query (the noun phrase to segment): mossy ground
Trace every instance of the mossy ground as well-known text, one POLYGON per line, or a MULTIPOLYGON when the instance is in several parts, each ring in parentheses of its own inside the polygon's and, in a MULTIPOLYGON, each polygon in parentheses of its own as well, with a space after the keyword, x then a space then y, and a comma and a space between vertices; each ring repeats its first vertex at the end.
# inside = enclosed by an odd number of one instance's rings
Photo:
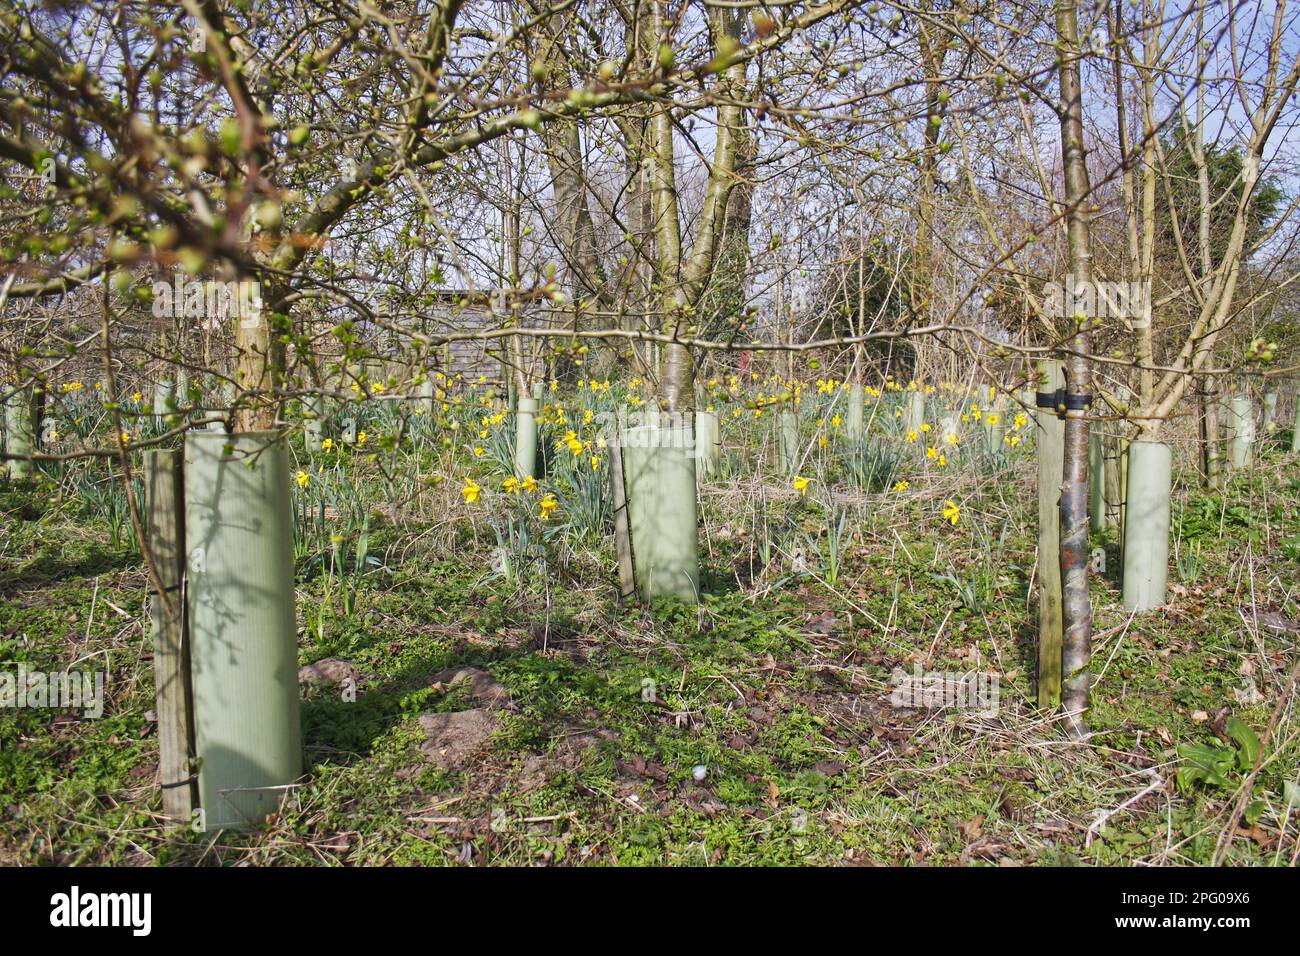
POLYGON ((1193 475, 1180 474, 1173 507, 1178 564, 1169 608, 1130 620, 1118 602, 1114 533, 1093 543, 1109 548, 1109 575, 1095 575, 1094 740, 1081 746, 1033 706, 1034 499, 1031 461, 965 490, 956 527, 938 517, 947 490, 850 500, 850 529, 835 586, 794 548, 823 541, 827 523, 816 505, 773 478, 712 484, 702 493, 706 593, 700 607, 641 608, 616 602, 610 543, 592 539, 560 545, 545 576, 514 584, 487 577, 494 537, 463 512, 451 482, 437 520, 374 518, 369 548, 382 562, 365 580, 352 613, 320 612, 325 581, 302 561, 298 597, 301 663, 339 657, 361 673, 355 703, 328 688, 305 691, 303 717, 308 777, 277 819, 258 832, 209 837, 166 823, 157 786, 153 680, 140 559, 73 500, 34 486, 12 486, 0 493, 0 665, 53 671, 74 665, 107 671, 105 712, 97 721, 47 710, 0 710, 0 860, 7 863, 222 864, 916 864, 1207 863, 1221 852, 1227 863, 1294 863, 1300 807, 1288 812, 1284 795, 1298 773, 1294 676, 1300 559, 1300 466, 1277 447, 1218 494, 1198 491, 1193 475), (468 706, 461 693, 431 687, 432 675, 452 665, 477 665, 507 686, 513 701, 489 750, 464 770, 437 770, 420 752, 419 714, 468 706), (1234 791, 1176 787, 1177 745, 1212 740, 1229 712, 1269 738, 1254 793, 1267 807, 1252 827, 1236 820, 1234 791), (987 670, 1000 676, 999 715, 890 707, 891 672, 987 670), (762 480, 768 505, 791 533, 765 569, 748 505, 762 480))

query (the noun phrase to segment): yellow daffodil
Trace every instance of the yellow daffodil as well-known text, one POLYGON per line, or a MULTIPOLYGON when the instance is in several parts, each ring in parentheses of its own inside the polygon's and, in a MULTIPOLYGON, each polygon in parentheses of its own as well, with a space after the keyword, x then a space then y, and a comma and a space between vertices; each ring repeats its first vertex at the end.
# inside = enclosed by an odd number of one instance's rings
POLYGON ((905 480, 898 480, 893 486, 894 491, 902 492, 907 490, 910 484, 905 480))
POLYGON ((299 470, 296 475, 296 482, 299 487, 306 487, 310 481, 310 477, 306 471, 299 470))
POLYGON ((794 489, 798 491, 801 496, 805 496, 810 483, 809 479, 801 476, 796 476, 792 482, 794 489))
POLYGON ((547 494, 539 503, 539 513, 542 520, 549 520, 550 516, 558 509, 558 502, 553 494, 547 494))
POLYGON ((958 523, 960 515, 960 509, 953 501, 947 500, 942 511, 942 518, 954 526, 958 523))
POLYGON ((522 489, 527 493, 531 494, 537 490, 537 483, 533 476, 529 475, 524 478, 521 484, 522 489))
POLYGON ((322 450, 327 452, 332 450, 334 442, 329 438, 325 438, 321 444, 322 450))
POLYGON ((467 504, 475 504, 479 500, 481 493, 481 487, 471 479, 467 478, 464 483, 461 489, 461 493, 464 499, 467 504))

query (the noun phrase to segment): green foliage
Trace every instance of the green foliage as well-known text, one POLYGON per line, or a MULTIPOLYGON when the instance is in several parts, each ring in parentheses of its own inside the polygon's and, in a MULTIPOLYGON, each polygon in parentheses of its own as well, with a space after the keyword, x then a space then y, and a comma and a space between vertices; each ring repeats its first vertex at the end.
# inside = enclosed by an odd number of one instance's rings
POLYGON ((1205 538, 1219 538, 1223 529, 1248 528, 1253 524, 1249 506, 1240 503, 1228 504, 1216 494, 1192 497, 1180 512, 1177 520, 1178 534, 1181 539, 1191 542, 1195 542, 1205 538))
POLYGON ((1200 578, 1204 568, 1202 542, 1197 538, 1184 546, 1177 555, 1175 561, 1180 581, 1185 584, 1195 584, 1200 578))
MULTIPOLYGON (((1232 746, 1216 742, 1183 744, 1178 746, 1177 751, 1182 763, 1177 772, 1177 784, 1180 789, 1189 790, 1199 785, 1223 791, 1234 792, 1243 784, 1245 775, 1253 770, 1261 755, 1261 744, 1253 729, 1235 717, 1228 717, 1224 729, 1233 742, 1232 746)), ((1266 807, 1261 800, 1253 800, 1248 805, 1244 814, 1247 822, 1253 825, 1266 807)))
MULTIPOLYGON (((1170 218, 1169 209, 1175 210, 1182 244, 1194 243, 1199 228, 1200 206, 1198 179, 1193 145, 1187 134, 1193 125, 1178 113, 1169 118, 1161 138, 1170 176, 1159 180, 1161 196, 1157 201, 1157 216, 1160 221, 1157 246, 1171 250, 1179 247, 1170 218), (1173 196, 1166 194, 1172 188, 1173 196)), ((1210 204, 1210 241, 1212 261, 1216 266, 1225 253, 1242 186, 1243 153, 1240 146, 1206 143, 1203 147, 1209 182, 1210 204)), ((1250 249, 1270 221, 1276 217, 1285 197, 1277 180, 1267 177, 1260 179, 1250 200, 1245 248, 1250 249)), ((1199 273, 1200 260, 1191 256, 1191 267, 1199 273)))
POLYGON ((894 482, 902 460, 901 454, 885 442, 866 437, 861 442, 852 445, 844 452, 843 461, 846 476, 856 488, 869 493, 876 493, 888 490, 894 482))

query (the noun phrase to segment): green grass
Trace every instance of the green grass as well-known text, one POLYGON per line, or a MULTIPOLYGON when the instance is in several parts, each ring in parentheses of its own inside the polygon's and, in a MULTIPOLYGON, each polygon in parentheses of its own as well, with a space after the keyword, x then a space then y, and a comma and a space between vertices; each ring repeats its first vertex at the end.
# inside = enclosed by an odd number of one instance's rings
MULTIPOLYGON (((547 575, 524 575, 518 587, 489 577, 494 536, 458 502, 459 479, 441 481, 397 513, 372 514, 369 549, 383 562, 364 578, 353 614, 328 613, 322 639, 312 625, 326 585, 319 561, 299 561, 300 662, 340 657, 361 673, 355 703, 324 687, 306 691, 302 708, 308 778, 277 819, 258 832, 205 837, 164 821, 157 786, 152 670, 142 602, 145 574, 129 544, 112 547, 107 523, 45 487, 4 488, 0 499, 7 540, 0 548, 0 668, 105 670, 109 703, 101 720, 72 720, 47 710, 0 710, 0 861, 34 863, 527 864, 1089 864, 1210 862, 1232 811, 1233 791, 1175 788, 1176 745, 1209 740, 1224 709, 1263 734, 1296 662, 1294 635, 1254 623, 1264 611, 1300 620, 1293 584, 1299 565, 1300 491, 1295 462, 1274 452, 1221 493, 1204 495, 1182 474, 1175 504, 1175 529, 1202 547, 1198 580, 1177 586, 1169 608, 1131 621, 1118 603, 1112 532, 1111 575, 1093 577, 1096 643, 1092 747, 1075 745, 1033 707, 1033 486, 1030 460, 960 485, 930 483, 910 465, 914 493, 853 494, 839 581, 833 590, 788 559, 793 546, 823 548, 827 527, 815 495, 800 499, 783 479, 750 476, 703 490, 706 595, 700 608, 618 606, 608 540, 552 541, 547 575), (419 715, 471 706, 462 688, 434 689, 432 676, 453 665, 479 666, 507 687, 513 702, 489 751, 460 771, 437 770, 420 753, 419 715), (920 666, 941 671, 993 670, 1002 677, 998 718, 892 709, 887 702, 891 671, 920 666), (754 570, 753 488, 765 481, 770 525, 780 529, 774 567, 754 570), (1093 821, 1151 786, 1153 771, 1166 785, 1094 828, 1093 821), (1245 660, 1264 699, 1239 701, 1245 660), (937 515, 948 497, 963 508, 956 528, 937 515)), ((1285 707, 1253 790, 1268 806, 1254 830, 1233 839, 1224 859, 1233 863, 1290 863, 1296 852, 1298 807, 1288 818, 1282 794, 1300 762, 1293 720, 1285 707)))

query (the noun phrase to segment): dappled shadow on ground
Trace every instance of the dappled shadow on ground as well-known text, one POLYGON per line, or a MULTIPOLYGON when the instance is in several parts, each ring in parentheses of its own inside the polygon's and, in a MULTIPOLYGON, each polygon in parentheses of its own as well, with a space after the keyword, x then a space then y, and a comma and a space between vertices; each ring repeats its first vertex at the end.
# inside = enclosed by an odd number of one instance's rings
POLYGON ((92 543, 82 555, 72 559, 46 554, 24 564, 17 571, 5 572, 0 570, 0 598, 7 598, 26 590, 54 583, 66 584, 72 581, 113 574, 131 569, 138 565, 139 556, 122 551, 109 550, 92 543))

